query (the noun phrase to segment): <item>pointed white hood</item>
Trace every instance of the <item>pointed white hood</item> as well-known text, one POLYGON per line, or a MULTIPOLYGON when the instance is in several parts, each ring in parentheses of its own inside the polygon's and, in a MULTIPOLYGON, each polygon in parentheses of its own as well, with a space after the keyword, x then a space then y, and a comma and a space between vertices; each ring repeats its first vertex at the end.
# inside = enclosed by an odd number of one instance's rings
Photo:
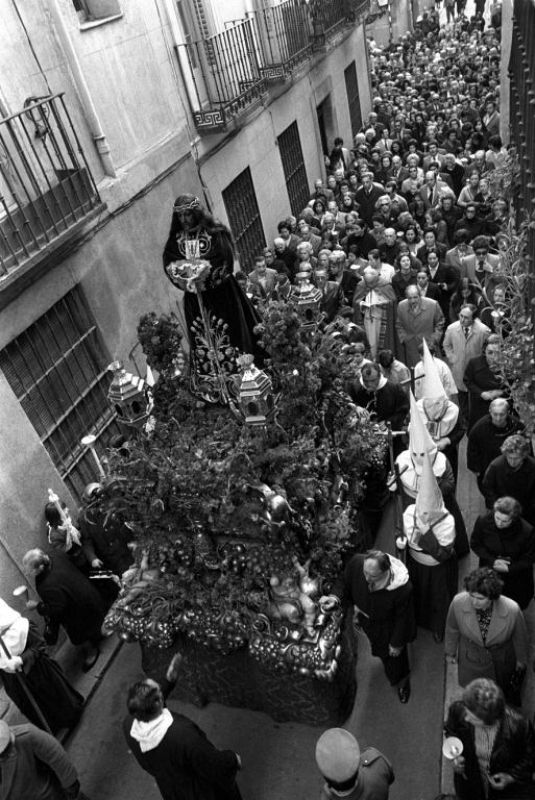
POLYGON ((447 396, 443 385, 435 362, 430 352, 425 338, 423 338, 423 355, 422 359, 424 376, 420 379, 419 392, 422 398, 438 398, 447 396))
POLYGON ((411 390, 410 395, 410 413, 409 436, 409 450, 416 472, 421 475, 422 461, 422 455, 427 452, 432 458, 437 452, 438 448, 426 428, 422 414, 411 390))

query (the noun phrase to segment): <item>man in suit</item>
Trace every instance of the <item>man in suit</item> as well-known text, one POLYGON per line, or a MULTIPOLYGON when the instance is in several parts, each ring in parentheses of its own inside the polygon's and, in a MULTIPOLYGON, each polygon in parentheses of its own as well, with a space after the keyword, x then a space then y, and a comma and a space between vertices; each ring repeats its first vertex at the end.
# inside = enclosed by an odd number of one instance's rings
POLYGON ((371 227, 373 214, 375 213, 375 206, 380 197, 385 193, 384 188, 381 184, 373 181, 373 172, 366 172, 361 175, 362 185, 355 194, 355 200, 358 204, 360 217, 364 220, 369 227, 371 227))
POLYGON ((489 254, 489 242, 486 236, 477 236, 472 241, 472 253, 465 256, 460 263, 461 277, 467 277, 471 283, 474 283, 486 291, 497 281, 492 278, 494 272, 500 261, 500 256, 496 254, 489 254))
POLYGON ((313 255, 316 256, 321 247, 321 236, 314 234, 310 227, 305 220, 302 219, 297 222, 297 231, 303 242, 308 242, 312 248, 313 255))
POLYGON ((428 298, 422 298, 417 285, 409 285, 406 290, 406 299, 400 302, 398 306, 396 327, 399 340, 403 349, 402 361, 410 368, 416 365, 420 358, 418 348, 424 337, 429 342, 439 344, 444 326, 444 316, 438 303, 428 298))
POLYGON ((444 182, 439 180, 437 173, 432 170, 428 170, 425 174, 425 183, 419 190, 418 194, 422 199, 425 205, 426 210, 430 208, 435 208, 439 206, 442 197, 446 196, 450 196, 455 199, 454 191, 444 182))
POLYGON ((325 314, 325 322, 328 323, 334 319, 338 312, 345 304, 345 299, 343 290, 341 286, 338 282, 329 280, 327 270, 320 268, 315 271, 314 276, 315 283, 322 294, 322 298, 320 302, 320 310, 325 314))
POLYGON ((420 290, 421 298, 428 298, 439 302, 441 295, 440 287, 436 284, 430 281, 429 273, 427 268, 421 268, 416 275, 416 284, 420 290))
POLYGON ((266 260, 264 255, 260 255, 255 258, 255 265, 253 270, 249 273, 248 278, 249 288, 253 295, 263 300, 269 300, 277 284, 277 271, 273 269, 268 268, 266 264, 266 260))
POLYGON ((452 295, 458 285, 460 278, 458 271, 453 267, 440 263, 437 253, 430 251, 427 257, 427 267, 431 281, 439 287, 440 291, 439 303, 443 312, 445 319, 448 319, 449 313, 449 306, 452 295))
POLYGON ((344 305, 352 307, 355 290, 360 281, 358 275, 354 272, 345 269, 346 256, 344 252, 338 250, 330 253, 329 258, 329 282, 336 282, 342 290, 344 297, 344 305))
POLYGON ((464 382, 464 376, 467 364, 473 358, 482 354, 486 340, 490 334, 490 329, 476 317, 476 307, 471 304, 466 304, 460 307, 459 320, 451 324, 447 327, 443 343, 444 352, 458 388, 459 398, 459 403, 464 419, 468 421, 468 390, 464 382))

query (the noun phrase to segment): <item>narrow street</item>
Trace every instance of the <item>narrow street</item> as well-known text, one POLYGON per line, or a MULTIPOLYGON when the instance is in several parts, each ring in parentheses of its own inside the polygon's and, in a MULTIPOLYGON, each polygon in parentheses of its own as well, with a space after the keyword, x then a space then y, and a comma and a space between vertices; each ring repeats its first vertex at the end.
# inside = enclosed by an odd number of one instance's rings
MULTIPOLYGON (((371 657, 366 637, 359 636, 358 685, 355 707, 345 726, 355 734, 361 744, 376 746, 392 761, 396 775, 389 800, 432 800, 440 792, 442 723, 445 697, 449 700, 457 690, 454 668, 445 673, 443 647, 434 642, 429 632, 421 630, 411 650, 412 672, 412 695, 408 705, 402 705, 386 681, 380 661, 371 657)), ((203 709, 171 700, 169 707, 194 719, 217 746, 235 749, 241 755, 244 767, 239 779, 244 800, 307 800, 318 797, 321 783, 314 760, 314 747, 322 729, 296 724, 277 724, 264 714, 210 704, 203 709)), ((140 650, 136 644, 124 645, 119 651, 95 692, 74 735, 67 741, 67 748, 80 772, 83 787, 91 800, 157 800, 159 793, 152 779, 139 768, 124 742, 121 725, 125 712, 125 697, 128 686, 142 676, 140 650)), ((465 466, 466 438, 460 446, 460 475, 458 485, 458 497, 469 532, 483 505, 474 479, 465 466)), ((535 676, 530 668, 524 692, 527 713, 535 713, 535 676)), ((391 530, 387 515, 377 542, 378 547, 389 550, 391 530)), ((535 611, 532 603, 527 614, 531 640, 535 642, 535 611)), ((460 580, 476 563, 471 554, 461 563, 460 580)), ((447 788, 451 773, 447 765, 444 770, 447 788)), ((532 643, 532 663, 535 648, 532 643)))

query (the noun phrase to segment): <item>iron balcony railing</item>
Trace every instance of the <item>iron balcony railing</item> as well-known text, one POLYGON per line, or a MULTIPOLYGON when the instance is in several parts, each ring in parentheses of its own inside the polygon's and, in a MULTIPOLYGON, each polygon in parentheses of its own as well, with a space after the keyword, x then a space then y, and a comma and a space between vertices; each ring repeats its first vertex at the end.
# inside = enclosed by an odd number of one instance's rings
POLYGON ((313 49, 313 44, 311 18, 307 6, 298 0, 285 0, 279 5, 264 9, 259 19, 264 42, 264 52, 267 69, 273 68, 279 65, 286 71, 290 70, 294 65, 309 57, 313 49))
POLYGON ((251 18, 236 23, 222 32, 205 39, 182 46, 186 47, 191 75, 193 79, 195 98, 194 118, 198 127, 223 127, 230 117, 234 116, 265 92, 267 84, 261 73, 260 55, 261 51, 255 19, 251 18))
POLYGON ((202 40, 180 45, 186 51, 189 70, 188 81, 196 126, 200 131, 224 129, 229 120, 264 94, 268 90, 269 81, 283 79, 299 63, 310 56, 315 49, 323 46, 330 35, 344 25, 350 25, 368 12, 370 0, 312 0, 308 5, 299 0, 284 0, 280 3, 232 24, 223 32, 202 40))
POLYGON ((12 271, 51 246, 55 240, 78 223, 101 202, 78 136, 61 94, 41 98, 30 98, 22 111, 0 120, 0 290, 3 279, 12 271))

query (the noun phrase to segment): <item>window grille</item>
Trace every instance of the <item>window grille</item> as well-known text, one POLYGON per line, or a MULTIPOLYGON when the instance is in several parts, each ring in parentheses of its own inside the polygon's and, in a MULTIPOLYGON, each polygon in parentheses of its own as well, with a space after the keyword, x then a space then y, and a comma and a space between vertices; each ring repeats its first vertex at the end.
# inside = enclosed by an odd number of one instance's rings
POLYGON ((359 91, 355 60, 344 70, 345 83, 352 133, 353 137, 359 132, 362 126, 362 118, 360 102, 359 91))
POLYGON ((113 410, 107 399, 107 392, 110 381, 107 366, 110 361, 100 334, 80 288, 76 287, 0 352, 0 367, 21 405, 67 485, 75 496, 80 496, 86 484, 96 478, 95 465, 87 448, 81 445, 81 438, 90 432, 97 436, 96 450, 106 447, 112 436, 120 432, 113 410))
POLYGON ((292 214, 297 217, 307 204, 310 194, 297 122, 293 122, 278 138, 278 143, 292 214))
POLYGON ((259 254, 266 245, 266 241, 251 174, 250 169, 246 168, 223 190, 222 195, 229 221, 231 230, 236 244, 240 260, 241 269, 248 272, 253 266, 254 257, 259 254))

